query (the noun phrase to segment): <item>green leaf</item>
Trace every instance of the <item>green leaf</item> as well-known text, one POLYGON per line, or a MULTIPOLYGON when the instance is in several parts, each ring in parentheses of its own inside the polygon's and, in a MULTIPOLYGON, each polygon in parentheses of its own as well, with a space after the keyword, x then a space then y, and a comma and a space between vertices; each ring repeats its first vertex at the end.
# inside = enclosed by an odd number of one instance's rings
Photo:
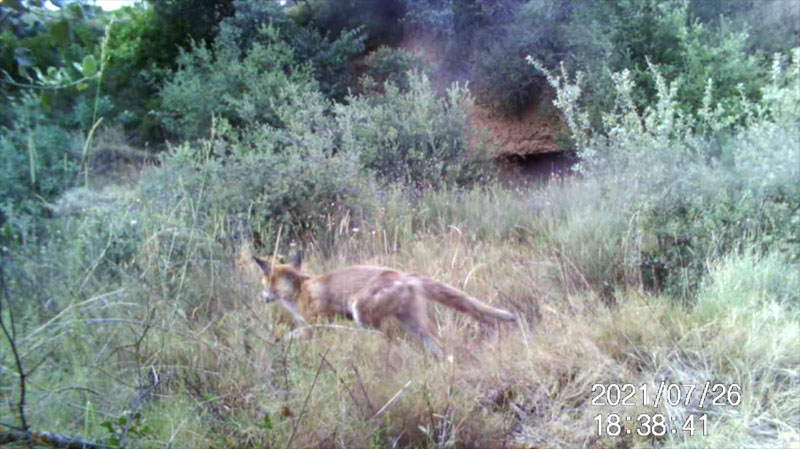
POLYGON ((109 433, 114 434, 114 430, 113 425, 110 421, 105 421, 101 423, 100 422, 99 426, 104 428, 108 430, 109 433))
POLYGON ((96 61, 93 55, 87 55, 82 62, 82 72, 85 77, 90 77, 94 75, 97 71, 98 66, 96 61))
POLYGON ((78 83, 76 87, 78 91, 82 91, 86 90, 89 86, 87 83, 78 83))
POLYGON ((274 427, 273 426, 269 412, 266 412, 263 419, 262 428, 265 430, 270 430, 274 427))
POLYGON ((70 33, 69 32, 69 23, 65 20, 62 19, 61 21, 57 22, 50 27, 50 33, 52 41, 57 45, 67 45, 69 42, 70 33))
POLYGON ((107 440, 107 444, 112 447, 119 447, 120 441, 119 437, 113 436, 115 437, 112 437, 107 440))
POLYGON ((67 4, 66 15, 67 19, 83 19, 84 15, 83 10, 80 4, 76 2, 67 4))

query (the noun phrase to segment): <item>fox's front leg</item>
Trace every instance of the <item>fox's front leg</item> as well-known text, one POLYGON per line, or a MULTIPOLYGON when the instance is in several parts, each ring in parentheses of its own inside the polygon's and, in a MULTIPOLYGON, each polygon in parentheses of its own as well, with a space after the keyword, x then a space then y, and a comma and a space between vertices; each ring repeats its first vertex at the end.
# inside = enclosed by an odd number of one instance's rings
POLYGON ((318 311, 315 307, 311 307, 304 302, 300 302, 293 311, 293 315, 295 318, 295 322, 298 327, 292 331, 291 336, 294 337, 301 336, 305 339, 312 339, 314 335, 314 324, 318 323, 320 316, 318 311))

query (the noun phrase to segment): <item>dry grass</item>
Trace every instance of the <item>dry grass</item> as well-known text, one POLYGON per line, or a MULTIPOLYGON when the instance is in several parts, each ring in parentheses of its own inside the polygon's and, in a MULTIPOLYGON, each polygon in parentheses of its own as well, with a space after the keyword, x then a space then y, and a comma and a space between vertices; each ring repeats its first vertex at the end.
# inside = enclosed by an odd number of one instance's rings
MULTIPOLYGON (((33 425, 98 439, 109 436, 101 422, 129 415, 142 391, 148 391, 140 409, 148 432, 130 437, 134 447, 352 447, 487 448, 790 447, 799 441, 800 321, 793 287, 800 282, 779 257, 733 256, 717 263, 693 309, 638 290, 635 273, 626 271, 624 257, 639 245, 627 226, 617 230, 580 188, 563 184, 527 197, 500 190, 473 194, 463 199, 478 210, 497 210, 494 231, 476 214, 462 213, 427 225, 403 229, 402 212, 355 231, 347 219, 331 225, 333 251, 309 253, 306 267, 314 273, 353 263, 370 263, 424 273, 458 287, 487 302, 509 309, 521 316, 520 326, 482 327, 470 319, 438 307, 433 315, 448 356, 438 362, 395 327, 381 334, 345 323, 317 329, 312 339, 290 338, 291 322, 279 307, 255 301, 257 270, 250 263, 247 242, 228 252, 208 232, 185 226, 194 220, 189 200, 165 214, 141 220, 142 240, 133 264, 104 274, 82 271, 63 285, 84 285, 67 308, 52 310, 43 325, 25 326, 24 348, 30 354, 48 354, 46 366, 32 374, 29 408, 33 425), (647 384, 649 403, 662 381, 702 387, 707 381, 741 385, 742 404, 699 407, 696 403, 643 407, 640 392, 632 399, 638 406, 592 406, 593 384, 647 384), (690 436, 681 430, 660 437, 598 436, 596 414, 614 412, 630 416, 660 413, 682 419, 708 414, 708 436, 690 436), (602 290, 610 278, 616 289, 602 290), (613 249, 621 240, 628 249, 613 249)), ((447 204, 446 199, 430 198, 428 205, 447 204)), ((148 208, 137 203, 141 218, 148 208)), ((91 259, 79 266, 92 268, 91 259)))

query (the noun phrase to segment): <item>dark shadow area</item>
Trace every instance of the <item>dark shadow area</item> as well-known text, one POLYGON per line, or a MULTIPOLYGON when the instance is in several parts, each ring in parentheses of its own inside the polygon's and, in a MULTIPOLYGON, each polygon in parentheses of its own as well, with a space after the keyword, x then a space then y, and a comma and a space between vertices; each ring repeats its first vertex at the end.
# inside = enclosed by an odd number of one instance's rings
POLYGON ((503 184, 512 185, 547 182, 554 176, 561 177, 571 175, 579 159, 573 152, 550 152, 528 155, 514 155, 496 158, 499 171, 499 178, 503 184))

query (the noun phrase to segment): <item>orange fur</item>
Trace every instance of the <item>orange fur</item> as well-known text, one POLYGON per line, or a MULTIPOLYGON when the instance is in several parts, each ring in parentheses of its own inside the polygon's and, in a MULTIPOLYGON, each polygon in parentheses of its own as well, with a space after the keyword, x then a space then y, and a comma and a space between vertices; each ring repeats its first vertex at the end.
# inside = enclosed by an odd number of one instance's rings
POLYGON ((433 334, 431 324, 427 316, 427 303, 432 300, 483 321, 515 321, 516 317, 507 311, 489 306, 451 286, 418 274, 401 272, 377 266, 352 266, 316 276, 305 274, 300 270, 301 260, 299 255, 292 264, 272 266, 266 259, 254 258, 264 273, 262 280, 263 290, 261 296, 267 302, 278 301, 293 313, 298 322, 315 322, 341 316, 351 319, 363 326, 378 328, 385 319, 393 317, 402 323, 407 332, 420 339, 426 347, 437 355, 441 354, 441 345, 433 334))

